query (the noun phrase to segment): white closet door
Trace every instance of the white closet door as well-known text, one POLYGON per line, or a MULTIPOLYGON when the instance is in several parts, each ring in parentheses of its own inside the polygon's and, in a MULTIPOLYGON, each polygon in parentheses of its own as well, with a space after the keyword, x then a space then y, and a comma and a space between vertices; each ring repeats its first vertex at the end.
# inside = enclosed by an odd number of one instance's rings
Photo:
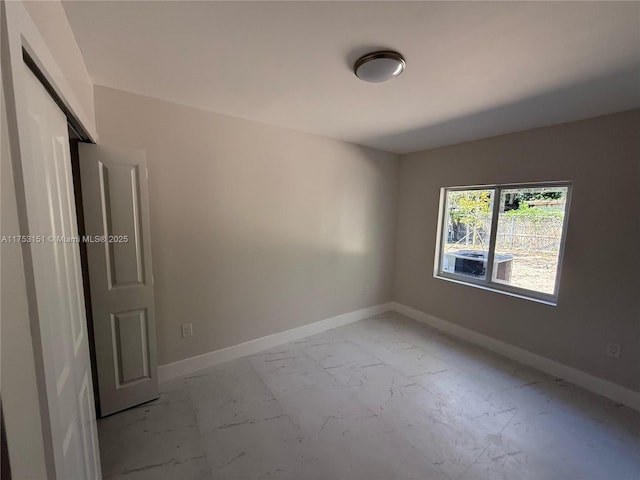
POLYGON ((61 241, 63 237, 72 238, 77 237, 77 223, 73 190, 69 141, 66 117, 30 70, 24 65, 23 79, 25 83, 28 121, 28 143, 23 151, 22 166, 29 234, 41 237, 30 246, 41 345, 44 362, 44 373, 57 480, 77 480, 100 479, 101 475, 85 311, 79 248, 78 243, 61 241))

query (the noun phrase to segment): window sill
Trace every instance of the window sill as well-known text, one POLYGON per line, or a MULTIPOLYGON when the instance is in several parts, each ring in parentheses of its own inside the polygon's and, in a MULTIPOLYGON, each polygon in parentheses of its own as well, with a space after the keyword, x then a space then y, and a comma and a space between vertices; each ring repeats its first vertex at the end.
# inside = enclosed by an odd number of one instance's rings
POLYGON ((435 274, 433 278, 472 287, 501 294, 550 306, 557 307, 557 299, 554 298, 550 299, 544 299, 528 295, 525 293, 520 293, 492 286, 491 284, 479 283, 471 281, 466 281, 462 278, 447 276, 440 274, 435 274))

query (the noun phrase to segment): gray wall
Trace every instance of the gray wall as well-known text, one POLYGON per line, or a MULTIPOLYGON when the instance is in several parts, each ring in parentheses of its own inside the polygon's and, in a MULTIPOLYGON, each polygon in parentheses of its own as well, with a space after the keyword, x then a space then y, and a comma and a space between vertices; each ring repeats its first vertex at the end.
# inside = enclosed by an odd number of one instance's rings
POLYGON ((640 391, 640 206, 640 109, 589 120, 537 129, 408 155, 401 157, 394 293, 394 300, 430 314, 630 388, 640 391), (572 180, 573 190, 558 305, 554 307, 433 278, 433 269, 440 188, 446 186, 545 181, 550 180, 572 180), (623 344, 619 361, 606 356, 605 348, 608 341, 623 344))
POLYGON ((287 130, 96 86, 95 103, 100 143, 146 149, 150 176, 150 205, 158 339, 159 365, 239 343, 368 306, 390 301, 392 292, 398 156, 334 140, 287 130), (193 322, 194 337, 180 338, 180 323, 193 322))

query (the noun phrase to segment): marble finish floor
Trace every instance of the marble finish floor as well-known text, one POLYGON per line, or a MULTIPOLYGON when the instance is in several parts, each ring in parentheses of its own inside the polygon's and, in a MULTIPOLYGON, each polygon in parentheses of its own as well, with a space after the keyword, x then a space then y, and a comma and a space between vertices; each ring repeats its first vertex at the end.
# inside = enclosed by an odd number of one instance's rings
POLYGON ((123 480, 281 479, 286 480, 476 480, 561 479, 640 480, 640 413, 527 367, 448 336, 395 313, 386 313, 161 384, 160 399, 98 421, 104 479, 123 480))

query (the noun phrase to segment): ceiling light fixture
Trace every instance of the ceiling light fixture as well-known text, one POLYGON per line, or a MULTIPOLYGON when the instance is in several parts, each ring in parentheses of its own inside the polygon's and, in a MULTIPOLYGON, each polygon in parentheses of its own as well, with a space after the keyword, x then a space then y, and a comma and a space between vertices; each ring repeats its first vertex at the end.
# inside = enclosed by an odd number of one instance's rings
POLYGON ((377 51, 365 55, 358 59, 354 65, 354 71, 356 76, 360 79, 365 81, 377 83, 387 81, 400 75, 404 70, 406 66, 405 60, 400 53, 393 51, 377 51))

